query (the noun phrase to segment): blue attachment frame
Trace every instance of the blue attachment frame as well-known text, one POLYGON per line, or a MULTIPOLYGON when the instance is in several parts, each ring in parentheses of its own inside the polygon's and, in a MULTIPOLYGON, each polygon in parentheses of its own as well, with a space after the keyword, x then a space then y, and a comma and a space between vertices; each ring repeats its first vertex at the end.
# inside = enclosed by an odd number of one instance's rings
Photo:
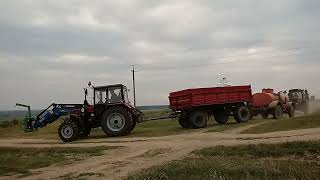
POLYGON ((36 130, 39 128, 45 127, 46 125, 51 123, 55 121, 61 117, 69 114, 76 113, 81 113, 81 109, 83 108, 83 104, 57 104, 53 103, 47 108, 38 114, 38 115, 34 121, 28 122, 28 124, 27 129, 30 131, 36 130))

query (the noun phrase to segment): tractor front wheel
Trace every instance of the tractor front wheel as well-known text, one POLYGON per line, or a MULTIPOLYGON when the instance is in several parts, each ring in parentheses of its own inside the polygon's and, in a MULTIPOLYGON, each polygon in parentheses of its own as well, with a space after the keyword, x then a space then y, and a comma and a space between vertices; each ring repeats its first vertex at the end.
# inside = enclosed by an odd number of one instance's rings
POLYGON ((128 134, 133 126, 133 121, 131 113, 128 112, 125 108, 117 106, 107 109, 104 113, 101 122, 102 130, 107 134, 111 136, 123 136, 128 134))
POLYGON ((65 142, 70 142, 76 140, 78 138, 79 130, 79 129, 76 123, 72 121, 63 121, 65 122, 61 123, 58 129, 58 133, 61 140, 65 142))

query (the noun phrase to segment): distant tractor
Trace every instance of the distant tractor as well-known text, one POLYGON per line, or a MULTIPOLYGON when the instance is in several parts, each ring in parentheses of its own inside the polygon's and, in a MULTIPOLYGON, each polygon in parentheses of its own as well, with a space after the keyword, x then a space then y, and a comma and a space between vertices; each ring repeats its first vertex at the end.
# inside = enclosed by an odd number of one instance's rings
POLYGON ((309 109, 309 94, 307 90, 299 89, 292 89, 290 90, 289 91, 289 97, 290 101, 291 101, 295 104, 296 108, 296 110, 304 112, 306 114, 308 113, 309 109))
POLYGON ((274 119, 279 119, 284 115, 282 114, 287 113, 290 117, 294 117, 295 113, 295 104, 289 100, 289 98, 285 92, 280 92, 276 93, 275 94, 273 89, 267 88, 269 89, 263 89, 261 93, 257 93, 253 94, 253 99, 252 110, 253 116, 255 116, 261 114, 261 116, 265 119, 267 119, 270 113, 272 115, 274 119))
MULTIPOLYGON (((107 135, 114 136, 123 136, 128 134, 135 128, 135 124, 142 121, 142 112, 130 105, 126 86, 119 84, 113 85, 93 87, 93 105, 88 104, 87 97, 88 91, 85 87, 85 99, 83 104, 51 104, 48 108, 44 110, 35 118, 26 118, 26 131, 32 131, 44 127, 48 124, 53 122, 63 116, 64 116, 64 121, 60 124, 58 132, 59 136, 64 142, 68 142, 76 140, 79 137, 83 137, 88 136, 93 128, 102 127, 102 129, 107 135)), ((92 86, 90 82, 88 86, 92 86)))
POLYGON ((210 116, 214 117, 215 121, 220 124, 224 124, 228 122, 230 115, 233 115, 235 119, 238 123, 246 122, 251 118, 250 104, 253 102, 251 86, 228 86, 226 87, 219 87, 203 88, 187 89, 170 93, 169 98, 170 104, 170 108, 177 114, 179 114, 178 119, 180 125, 184 128, 203 128, 207 126, 207 122, 210 116))

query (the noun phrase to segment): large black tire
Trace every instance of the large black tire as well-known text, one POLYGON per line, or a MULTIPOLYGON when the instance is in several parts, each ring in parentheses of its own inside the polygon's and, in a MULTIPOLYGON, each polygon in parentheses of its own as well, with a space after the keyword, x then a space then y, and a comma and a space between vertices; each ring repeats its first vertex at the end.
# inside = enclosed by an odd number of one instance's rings
POLYGON ((124 108, 119 106, 115 106, 110 108, 105 111, 102 117, 101 123, 102 129, 107 135, 114 136, 122 136, 127 135, 132 127, 133 120, 132 117, 131 113, 130 113, 124 108))
POLYGON ((277 105, 272 111, 273 119, 278 119, 282 118, 283 114, 283 111, 281 106, 279 105, 277 105))
POLYGON ((224 124, 228 122, 229 118, 229 113, 228 113, 224 110, 217 110, 213 115, 216 122, 220 124, 224 124))
POLYGON ((178 121, 181 127, 184 128, 190 128, 191 126, 191 124, 189 116, 186 112, 182 112, 178 119, 178 121))
POLYGON ((65 121, 61 123, 58 129, 58 133, 61 140, 65 142, 69 142, 74 141, 78 138, 79 134, 79 128, 76 123, 77 122, 71 121, 65 121))
POLYGON ((184 128, 190 128, 191 126, 190 120, 187 118, 183 117, 179 117, 178 121, 181 127, 184 128))
POLYGON ((198 111, 194 111, 192 114, 191 112, 190 119, 189 118, 191 125, 194 129, 203 128, 207 126, 208 114, 206 112, 198 111))
POLYGON ((137 124, 136 121, 132 121, 132 123, 128 131, 130 131, 128 133, 132 132, 136 125, 137 124))
POLYGON ((295 110, 294 106, 289 106, 288 109, 288 114, 290 118, 295 116, 295 110))
POLYGON ((244 106, 241 106, 237 107, 234 113, 234 117, 236 121, 237 122, 239 123, 248 122, 251 116, 251 112, 249 108, 248 107, 243 105, 244 106))

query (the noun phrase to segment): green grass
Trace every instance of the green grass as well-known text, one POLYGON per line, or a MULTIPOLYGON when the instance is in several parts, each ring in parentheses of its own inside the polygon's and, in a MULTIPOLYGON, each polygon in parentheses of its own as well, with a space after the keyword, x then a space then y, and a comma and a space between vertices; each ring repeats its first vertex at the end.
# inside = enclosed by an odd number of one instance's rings
POLYGON ((250 128, 241 132, 243 134, 256 134, 272 132, 281 131, 293 130, 302 129, 313 128, 320 127, 320 114, 319 112, 306 116, 304 116, 288 119, 272 120, 272 121, 250 128))
POLYGON ((129 176, 127 178, 128 180, 143 179, 161 180, 172 179, 182 180, 201 179, 276 179, 318 179, 320 176, 319 158, 320 154, 320 144, 319 140, 314 142, 295 142, 273 145, 265 145, 261 144, 257 145, 246 145, 231 147, 226 147, 222 146, 194 151, 190 156, 182 160, 175 161, 168 164, 150 168, 129 176))
POLYGON ((0 176, 15 175, 13 174, 27 175, 31 173, 30 170, 45 167, 52 165, 58 165, 70 163, 81 160, 88 157, 93 156, 98 156, 103 154, 103 151, 110 149, 112 147, 106 147, 100 146, 102 147, 78 148, 26 148, 0 148, 0 176))

